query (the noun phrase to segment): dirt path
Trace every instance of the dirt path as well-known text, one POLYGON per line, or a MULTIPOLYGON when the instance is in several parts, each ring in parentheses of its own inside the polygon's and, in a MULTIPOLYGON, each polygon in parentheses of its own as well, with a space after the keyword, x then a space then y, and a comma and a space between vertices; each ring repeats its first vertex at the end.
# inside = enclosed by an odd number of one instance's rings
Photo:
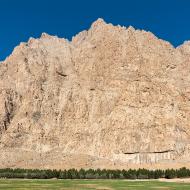
POLYGON ((178 178, 170 179, 160 178, 162 179, 158 179, 158 181, 165 182, 173 182, 186 183, 190 183, 190 178, 178 178))

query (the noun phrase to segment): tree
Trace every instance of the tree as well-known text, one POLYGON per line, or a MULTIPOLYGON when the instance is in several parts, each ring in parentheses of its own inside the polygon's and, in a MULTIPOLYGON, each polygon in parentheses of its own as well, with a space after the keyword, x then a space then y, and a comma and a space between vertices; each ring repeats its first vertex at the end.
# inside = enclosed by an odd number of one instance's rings
POLYGON ((177 172, 173 169, 167 169, 165 172, 165 178, 170 179, 177 177, 177 172))

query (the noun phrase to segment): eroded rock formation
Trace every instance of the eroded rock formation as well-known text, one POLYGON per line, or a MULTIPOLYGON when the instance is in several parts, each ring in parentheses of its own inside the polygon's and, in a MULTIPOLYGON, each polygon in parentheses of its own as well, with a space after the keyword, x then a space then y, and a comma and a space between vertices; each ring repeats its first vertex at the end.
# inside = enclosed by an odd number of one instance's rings
POLYGON ((71 42, 45 33, 38 39, 31 38, 27 43, 21 43, 5 61, 0 64, 0 167, 49 168, 68 168, 72 167, 97 168, 161 167, 174 167, 189 166, 190 156, 190 45, 189 41, 177 48, 165 41, 159 39, 149 32, 136 30, 132 27, 127 28, 105 23, 101 18, 92 24, 88 31, 83 31, 73 38, 71 42))

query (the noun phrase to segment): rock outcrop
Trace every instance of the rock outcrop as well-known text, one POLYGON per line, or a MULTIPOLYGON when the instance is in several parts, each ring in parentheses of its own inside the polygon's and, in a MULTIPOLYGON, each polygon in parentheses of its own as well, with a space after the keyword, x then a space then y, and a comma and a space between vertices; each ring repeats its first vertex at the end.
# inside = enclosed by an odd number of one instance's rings
POLYGON ((7 59, 0 64, 0 167, 49 168, 91 168, 123 168, 138 167, 157 168, 189 166, 190 156, 190 43, 186 42, 182 45, 175 48, 169 43, 158 38, 149 32, 136 30, 132 27, 127 28, 105 23, 102 19, 98 19, 89 29, 78 34, 70 41, 43 33, 39 39, 30 38, 28 42, 20 44, 7 59))

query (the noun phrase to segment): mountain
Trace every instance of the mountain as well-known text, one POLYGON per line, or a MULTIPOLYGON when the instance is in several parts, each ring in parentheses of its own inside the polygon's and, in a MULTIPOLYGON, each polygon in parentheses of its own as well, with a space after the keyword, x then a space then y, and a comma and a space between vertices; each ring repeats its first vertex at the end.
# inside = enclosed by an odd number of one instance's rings
POLYGON ((190 41, 176 48, 169 43, 158 38, 151 33, 141 30, 136 30, 131 26, 127 28, 105 23, 103 19, 99 19, 93 23, 88 31, 81 32, 70 41, 43 33, 39 39, 30 38, 27 43, 22 43, 14 49, 13 53, 0 64, 0 167, 33 168, 108 168, 136 168, 140 167, 151 168, 176 168, 184 166, 190 167, 190 41))

